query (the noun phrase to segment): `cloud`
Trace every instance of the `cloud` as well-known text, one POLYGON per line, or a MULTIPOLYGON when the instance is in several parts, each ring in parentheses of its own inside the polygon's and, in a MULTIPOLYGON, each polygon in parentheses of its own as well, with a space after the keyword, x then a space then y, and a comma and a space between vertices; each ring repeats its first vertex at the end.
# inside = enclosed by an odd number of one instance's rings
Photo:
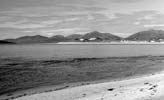
POLYGON ((151 15, 146 15, 142 17, 138 18, 138 20, 151 20, 156 16, 153 14, 149 14, 151 15))
MULTIPOLYGON (((92 21, 94 22, 89 23, 90 28, 94 30, 99 30, 103 32, 119 33, 121 33, 117 35, 121 35, 125 33, 125 35, 126 37, 128 33, 133 33, 143 30, 147 29, 149 27, 144 27, 144 25, 157 24, 162 24, 162 20, 163 18, 164 20, 164 15, 157 13, 159 12, 151 11, 137 11, 139 12, 127 13, 115 13, 115 17, 109 20, 107 20, 103 21, 103 20, 96 22, 92 21), (151 15, 152 15, 153 15, 153 19, 152 17, 147 17, 151 15), (140 19, 141 19, 142 17, 142 20, 137 20, 140 19), (161 21, 158 21, 159 20, 161 21)), ((163 19, 163 24, 164 22, 164 21, 163 19)))
POLYGON ((62 20, 46 20, 48 21, 44 21, 40 22, 40 24, 45 25, 52 25, 57 24, 62 22, 62 20))
POLYGON ((10 18, 11 17, 4 16, 0 16, 0 22, 5 22, 9 20, 10 18))
MULTIPOLYGON (((91 31, 95 31, 95 30, 103 32, 117 33, 118 35, 123 36, 124 33, 126 37, 130 33, 138 32, 140 30, 147 29, 145 28, 152 27, 162 27, 163 22, 164 18, 164 15, 159 13, 155 11, 141 11, 130 13, 111 13, 111 12, 107 10, 89 12, 85 10, 82 10, 82 12, 78 11, 63 12, 59 13, 59 11, 54 13, 52 9, 50 11, 52 10, 52 13, 47 14, 47 15, 41 12, 42 13, 31 13, 31 9, 24 14, 26 15, 9 15, 7 16, 3 15, 1 19, 3 20, 5 17, 9 17, 11 19, 0 23, 0 31, 4 28, 8 28, 9 30, 13 29, 17 29, 18 34, 19 33, 30 34, 41 34, 46 36, 50 36, 59 34, 66 35, 77 33, 85 33, 91 31)), ((11 34, 15 34, 16 32, 15 33, 11 33, 11 34)), ((45 9, 45 8, 43 10, 47 11, 45 9)))
POLYGON ((108 18, 110 17, 105 14, 101 13, 93 13, 89 15, 92 16, 92 20, 99 21, 104 21, 111 20, 113 18, 108 18))
POLYGON ((10 28, 23 29, 29 29, 32 28, 30 29, 37 28, 41 28, 46 27, 46 25, 34 24, 20 24, 19 22, 19 24, 16 22, 5 22, 7 23, 2 23, 0 24, 0 28, 10 28))
POLYGON ((59 34, 63 35, 67 35, 80 33, 84 32, 82 33, 87 32, 89 32, 89 29, 87 28, 81 28, 75 27, 77 28, 67 28, 53 29, 47 29, 49 30, 43 29, 38 32, 41 33, 41 34, 49 37, 55 35, 59 34))
POLYGON ((133 23, 135 24, 133 25, 140 25, 142 23, 138 21, 137 21, 133 23))
POLYGON ((0 33, 1 31, 0 35, 0 39, 12 38, 16 38, 21 36, 30 35, 36 35, 36 32, 30 29, 26 30, 27 29, 23 29, 9 28, 1 28, 0 26, 0 33))
POLYGON ((84 6, 80 5, 82 6, 72 5, 54 5, 56 6, 52 5, 54 6, 39 6, 33 7, 15 8, 7 10, 0 11, 0 15, 8 15, 12 16, 16 15, 23 16, 35 17, 44 16, 59 15, 64 15, 73 14, 77 14, 75 13, 79 14, 82 13, 80 14, 85 14, 89 12, 98 12, 107 10, 108 9, 103 7, 89 6, 84 6))
POLYGON ((111 0, 112 2, 119 3, 133 3, 137 2, 146 1, 144 0, 111 0))
POLYGON ((122 37, 126 38, 127 37, 133 34, 134 33, 112 33, 112 34, 122 37))
POLYGON ((47 30, 42 29, 44 30, 40 30, 40 32, 44 33, 53 32, 67 32, 65 33, 69 32, 67 33, 72 32, 84 30, 89 30, 86 28, 62 28, 60 29, 53 29, 49 30, 51 29, 47 30))
POLYGON ((151 24, 149 25, 145 25, 143 26, 149 28, 158 27, 164 27, 164 24, 151 24))
POLYGON ((36 21, 35 22, 31 20, 24 19, 17 21, 11 21, 0 23, 0 27, 3 28, 10 28, 23 29, 27 29, 31 28, 32 29, 39 28, 43 28, 50 27, 57 24, 62 23, 68 23, 74 21, 79 20, 79 18, 65 18, 67 19, 54 20, 50 20, 36 21))

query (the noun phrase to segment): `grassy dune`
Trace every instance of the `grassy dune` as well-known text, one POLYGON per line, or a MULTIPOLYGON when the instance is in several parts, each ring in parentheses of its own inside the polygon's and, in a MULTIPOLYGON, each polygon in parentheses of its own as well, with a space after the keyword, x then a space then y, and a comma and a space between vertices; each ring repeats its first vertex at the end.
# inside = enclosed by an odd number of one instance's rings
POLYGON ((33 60, 17 58, 1 58, 0 61, 0 95, 9 93, 26 89, 43 86, 55 85, 59 85, 65 83, 83 82, 88 81, 95 81, 103 79, 112 80, 116 79, 120 79, 130 77, 137 75, 149 74, 164 70, 164 56, 143 56, 139 57, 121 57, 99 58, 79 58, 63 60, 33 60))

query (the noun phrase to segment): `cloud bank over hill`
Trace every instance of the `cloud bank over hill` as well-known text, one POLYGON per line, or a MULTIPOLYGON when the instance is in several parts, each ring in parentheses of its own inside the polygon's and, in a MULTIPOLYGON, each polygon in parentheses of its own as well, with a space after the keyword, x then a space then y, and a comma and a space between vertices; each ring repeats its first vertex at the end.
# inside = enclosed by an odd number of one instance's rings
POLYGON ((72 34, 81 34, 97 30, 103 32, 111 32, 118 35, 125 37, 131 35, 130 33, 134 33, 143 30, 152 28, 159 29, 164 29, 164 10, 163 5, 164 1, 158 0, 155 1, 151 0, 103 0, 99 1, 97 0, 45 0, 47 1, 39 0, 0 0, 0 39, 10 38, 14 38, 26 35, 41 35, 49 37, 55 35, 62 35, 66 36, 72 34))

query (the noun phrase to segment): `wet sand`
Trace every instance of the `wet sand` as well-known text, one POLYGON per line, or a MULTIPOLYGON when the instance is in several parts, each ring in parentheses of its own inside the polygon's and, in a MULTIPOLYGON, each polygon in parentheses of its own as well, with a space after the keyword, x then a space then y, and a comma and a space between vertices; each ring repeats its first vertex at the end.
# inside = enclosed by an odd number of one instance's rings
POLYGON ((97 84, 93 84, 82 86, 75 87, 71 88, 63 89, 61 90, 44 93, 36 94, 30 96, 26 96, 14 99, 15 100, 157 100, 161 97, 164 96, 164 74, 162 71, 161 73, 153 75, 126 80, 121 81, 109 82, 101 83, 97 84))
MULTIPOLYGON (((148 87, 154 86, 155 89, 151 89, 148 91, 156 91, 157 86, 158 82, 157 80, 151 79, 150 75, 160 72, 164 70, 164 56, 141 56, 139 57, 121 57, 99 58, 81 58, 61 60, 39 60, 19 59, 21 58, 15 59, 1 59, 0 66, 0 75, 1 73, 0 79, 3 81, 0 81, 0 100, 8 100, 12 99, 27 100, 52 100, 50 99, 57 100, 71 100, 79 98, 83 100, 93 99, 89 97, 97 97, 97 95, 107 95, 114 96, 111 98, 117 98, 112 100, 117 100, 118 98, 116 97, 132 95, 131 93, 141 93, 145 90, 139 87, 148 87), (139 79, 146 79, 141 77, 149 75, 150 79, 148 84, 144 84, 143 81, 139 81, 139 79), (124 91, 124 88, 129 91, 130 92, 124 91), (135 79, 134 78, 138 77, 135 81, 131 81, 135 79), (70 91, 68 92, 60 92, 62 91, 70 91), (128 90, 129 88, 133 88, 134 89, 128 90), (89 99, 83 99, 87 97, 89 99), (152 82, 157 82, 155 84, 152 82), (123 86, 120 84, 124 84, 123 86), (140 92, 136 91, 140 90, 140 92)), ((105 100, 105 98, 101 99, 98 96, 98 100, 105 100)), ((161 77, 154 76, 158 79, 161 77)))

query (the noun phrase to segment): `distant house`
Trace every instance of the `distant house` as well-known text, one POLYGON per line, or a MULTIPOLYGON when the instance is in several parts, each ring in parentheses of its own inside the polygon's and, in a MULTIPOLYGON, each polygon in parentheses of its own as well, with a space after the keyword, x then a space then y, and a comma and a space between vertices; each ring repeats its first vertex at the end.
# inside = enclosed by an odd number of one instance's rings
POLYGON ((157 42, 154 40, 150 40, 150 42, 157 42))
POLYGON ((163 39, 159 39, 159 42, 163 42, 164 40, 163 39))
POLYGON ((91 38, 88 40, 92 41, 98 39, 96 38, 91 38))
POLYGON ((82 42, 88 42, 89 40, 90 39, 86 39, 80 38, 82 39, 78 39, 82 42))
POLYGON ((85 40, 81 38, 81 39, 78 40, 83 41, 85 40))

